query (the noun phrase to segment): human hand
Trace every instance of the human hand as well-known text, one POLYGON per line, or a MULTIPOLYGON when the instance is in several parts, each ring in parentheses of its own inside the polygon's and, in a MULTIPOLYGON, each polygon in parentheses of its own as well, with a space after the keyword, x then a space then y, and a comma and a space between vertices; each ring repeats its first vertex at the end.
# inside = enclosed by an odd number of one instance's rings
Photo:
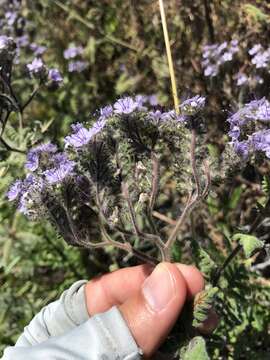
MULTIPOLYGON (((86 302, 89 315, 105 312, 115 305, 119 308, 137 344, 143 351, 146 358, 152 355, 158 348, 166 338, 177 319, 181 311, 186 300, 191 299, 204 288, 204 281, 202 276, 198 269, 193 266, 178 264, 167 263, 163 262, 156 266, 154 270, 151 266, 143 265, 118 270, 92 280, 87 283, 85 288, 86 302)), ((213 329, 213 320, 211 324, 213 329)))

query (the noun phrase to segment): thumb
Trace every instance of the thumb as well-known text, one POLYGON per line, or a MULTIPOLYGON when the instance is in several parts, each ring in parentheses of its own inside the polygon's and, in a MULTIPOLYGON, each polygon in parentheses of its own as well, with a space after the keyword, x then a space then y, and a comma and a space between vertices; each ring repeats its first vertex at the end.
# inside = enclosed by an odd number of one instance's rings
POLYGON ((158 265, 151 274, 144 282, 139 292, 135 294, 124 302, 119 308, 128 325, 130 330, 138 345, 143 351, 145 357, 152 355, 165 339, 176 321, 188 295, 189 291, 184 273, 182 274, 179 268, 174 264, 162 262, 158 265))

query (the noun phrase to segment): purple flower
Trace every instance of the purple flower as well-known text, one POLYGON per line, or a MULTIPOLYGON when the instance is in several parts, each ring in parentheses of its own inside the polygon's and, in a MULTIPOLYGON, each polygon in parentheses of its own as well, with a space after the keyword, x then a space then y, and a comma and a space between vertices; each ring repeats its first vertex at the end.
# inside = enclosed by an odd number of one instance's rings
POLYGON ((137 104, 137 106, 139 110, 144 111, 148 109, 143 105, 148 101, 148 97, 144 95, 138 95, 135 97, 135 101, 137 104))
POLYGON ((39 45, 35 43, 31 43, 33 44, 30 44, 30 49, 34 52, 35 56, 39 56, 43 54, 47 49, 47 47, 45 46, 39 45))
POLYGON ((72 59, 79 55, 81 55, 83 52, 83 47, 81 46, 71 46, 65 50, 64 53, 64 58, 68 60, 68 59, 72 59))
POLYGON ((267 157, 270 158, 270 129, 266 129, 268 130, 264 130, 253 133, 251 137, 251 141, 253 146, 255 150, 265 152, 267 157))
POLYGON ((238 39, 234 39, 229 43, 226 41, 220 44, 207 45, 203 47, 203 51, 202 56, 203 57, 202 66, 204 70, 204 75, 207 77, 212 77, 217 76, 221 66, 225 63, 232 61, 234 56, 239 50, 238 43, 238 39))
POLYGON ((217 75, 218 73, 218 67, 215 65, 209 65, 205 68, 204 73, 204 75, 207 77, 213 77, 217 75))
POLYGON ((138 107, 139 106, 137 102, 135 101, 130 97, 126 97, 118 100, 114 105, 114 109, 116 114, 129 114, 136 110, 138 107))
POLYGON ((97 134, 105 127, 106 123, 106 118, 101 118, 97 120, 93 125, 89 131, 92 132, 92 136, 95 136, 97 134))
POLYGON ((225 52, 222 56, 221 58, 223 63, 230 61, 232 61, 233 57, 233 53, 228 51, 229 52, 225 52))
POLYGON ((205 97, 204 97, 197 95, 193 97, 184 101, 180 106, 181 112, 184 114, 191 115, 195 114, 203 108, 204 108, 205 104, 205 97))
POLYGON ((33 171, 37 170, 37 169, 39 165, 40 159, 42 155, 48 155, 53 154, 57 151, 57 147, 54 144, 50 143, 45 143, 47 144, 42 144, 30 150, 27 155, 27 160, 25 166, 28 170, 33 171))
POLYGON ((66 137, 65 137, 64 141, 66 145, 68 145, 78 148, 82 146, 87 144, 90 141, 94 134, 92 130, 90 128, 89 130, 82 126, 84 125, 78 123, 72 126, 73 134, 66 137))
POLYGON ((228 134, 233 140, 237 140, 239 138, 240 134, 240 128, 237 126, 232 126, 232 127, 229 132, 228 134))
POLYGON ((56 165, 59 165, 51 169, 44 171, 44 175, 49 184, 54 184, 62 182, 66 177, 71 176, 75 166, 75 162, 65 159, 66 160, 56 165))
POLYGON ((7 191, 7 196, 9 201, 13 201, 17 199, 20 195, 23 188, 23 184, 21 180, 16 180, 11 186, 8 192, 7 191))
POLYGON ((161 121, 170 121, 185 122, 186 118, 185 116, 181 115, 177 115, 175 110, 173 110, 166 112, 162 113, 161 117, 161 121))
POLYGON ((232 143, 234 150, 236 153, 237 154, 245 160, 248 158, 249 154, 250 147, 250 143, 247 141, 236 141, 232 143))
POLYGON ((31 62, 33 63, 28 64, 27 67, 30 73, 37 74, 41 73, 45 68, 45 66, 41 58, 36 58, 31 62))
POLYGON ((48 75, 48 79, 54 83, 59 84, 63 81, 63 79, 58 69, 54 68, 53 68, 49 70, 48 75))
POLYGON ((160 122, 158 121, 162 120, 162 115, 163 115, 161 111, 159 110, 155 110, 157 111, 152 112, 154 111, 149 112, 149 115, 150 119, 154 121, 155 122, 160 122))
POLYGON ((256 53, 256 55, 252 58, 251 63, 255 65, 257 69, 266 68, 269 66, 270 62, 270 48, 262 52, 260 52, 260 51, 256 53))
POLYGON ((72 61, 74 62, 69 62, 68 67, 68 71, 72 73, 73 72, 81 72, 85 70, 88 66, 88 63, 84 61, 72 61))
POLYGON ((18 48, 25 47, 29 45, 29 36, 27 34, 16 38, 16 43, 18 47, 18 48))
POLYGON ((158 99, 156 95, 155 94, 151 94, 153 95, 148 96, 148 101, 151 106, 157 106, 158 104, 158 99))
POLYGON ((248 53, 252 56, 256 54, 262 49, 262 45, 260 44, 256 44, 250 49, 249 49, 248 53))
POLYGON ((6 11, 5 18, 7 19, 7 23, 9 26, 13 26, 15 23, 18 16, 17 12, 12 11, 8 11, 7 13, 6 11))
POLYGON ((244 125, 250 121, 254 121, 269 122, 270 120, 270 105, 269 101, 264 98, 258 100, 254 100, 247 104, 230 117, 228 118, 228 122, 233 126, 235 125, 240 127, 244 125))
POLYGON ((13 46, 15 45, 14 41, 12 37, 9 37, 5 35, 0 35, 0 53, 5 50, 10 50, 15 47, 13 46))
POLYGON ((106 119, 110 117, 111 115, 112 117, 113 111, 113 107, 111 105, 107 105, 109 106, 106 106, 100 109, 100 118, 102 119, 106 119))

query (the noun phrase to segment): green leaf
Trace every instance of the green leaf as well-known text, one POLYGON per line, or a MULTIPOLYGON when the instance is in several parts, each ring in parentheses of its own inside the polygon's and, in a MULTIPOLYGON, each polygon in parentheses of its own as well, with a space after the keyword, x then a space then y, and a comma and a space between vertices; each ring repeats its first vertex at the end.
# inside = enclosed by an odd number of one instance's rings
POLYGON ((243 190, 242 186, 238 186, 240 187, 235 188, 230 197, 228 205, 230 209, 235 209, 240 200, 241 196, 243 192, 243 190))
POLYGON ((256 251, 264 247, 264 242, 258 239, 257 237, 250 235, 238 233, 232 237, 232 240, 237 241, 242 245, 246 259, 252 256, 256 251))
POLYGON ((189 343, 185 350, 182 354, 181 359, 184 360, 210 360, 210 359, 207 352, 205 340, 201 336, 197 336, 192 339, 189 343))
POLYGON ((199 250, 199 267, 202 272, 203 273, 205 278, 209 279, 212 275, 214 271, 215 271, 217 267, 215 263, 206 251, 201 248, 199 250))
POLYGON ((270 177, 267 175, 266 174, 263 178, 262 183, 262 190, 264 191, 265 195, 270 195, 270 177))
POLYGON ((197 327, 199 327, 206 320, 208 316, 209 310, 213 307, 216 295, 218 291, 218 287, 211 287, 207 289, 202 291, 196 295, 194 300, 193 319, 192 326, 197 327))

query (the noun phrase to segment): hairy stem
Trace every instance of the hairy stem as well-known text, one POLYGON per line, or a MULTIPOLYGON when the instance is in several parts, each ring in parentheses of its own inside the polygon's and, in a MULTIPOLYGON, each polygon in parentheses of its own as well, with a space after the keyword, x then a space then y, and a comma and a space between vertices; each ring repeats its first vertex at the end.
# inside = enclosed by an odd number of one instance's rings
POLYGON ((196 146, 196 133, 195 129, 192 129, 191 134, 191 148, 190 146, 191 165, 193 176, 195 182, 196 188, 196 193, 199 195, 197 196, 201 196, 201 188, 200 181, 196 165, 196 156, 195 152, 196 146))
POLYGON ((159 0, 159 5, 162 24, 163 30, 164 39, 166 48, 167 57, 171 82, 172 93, 174 102, 174 107, 177 114, 179 113, 179 97, 178 99, 176 80, 174 68, 171 51, 169 36, 167 26, 166 17, 163 0, 159 0))
POLYGON ((151 153, 152 165, 152 177, 151 192, 148 210, 147 211, 148 220, 152 230, 155 234, 158 234, 153 217, 153 211, 158 193, 159 189, 160 171, 160 165, 159 160, 157 156, 154 152, 151 153))
POLYGON ((122 190, 123 196, 127 203, 130 216, 131 221, 133 226, 134 232, 135 233, 138 238, 139 236, 139 229, 137 224, 135 211, 133 207, 133 205, 131 201, 129 192, 128 187, 128 186, 126 183, 122 182, 122 190))
POLYGON ((165 252, 165 259, 170 262, 171 257, 170 253, 173 245, 178 235, 178 233, 184 222, 187 216, 195 204, 197 200, 197 196, 194 196, 196 197, 192 199, 192 193, 190 193, 188 200, 183 211, 181 215, 177 221, 175 226, 166 243, 164 248, 165 252))
POLYGON ((22 113, 25 109, 32 101, 38 92, 40 88, 40 85, 38 85, 32 92, 28 99, 27 100, 21 107, 21 111, 22 113))
POLYGON ((152 189, 150 197, 150 200, 149 211, 152 213, 156 200, 158 193, 159 189, 160 169, 160 165, 159 160, 157 156, 153 151, 151 155, 152 163, 152 189))

